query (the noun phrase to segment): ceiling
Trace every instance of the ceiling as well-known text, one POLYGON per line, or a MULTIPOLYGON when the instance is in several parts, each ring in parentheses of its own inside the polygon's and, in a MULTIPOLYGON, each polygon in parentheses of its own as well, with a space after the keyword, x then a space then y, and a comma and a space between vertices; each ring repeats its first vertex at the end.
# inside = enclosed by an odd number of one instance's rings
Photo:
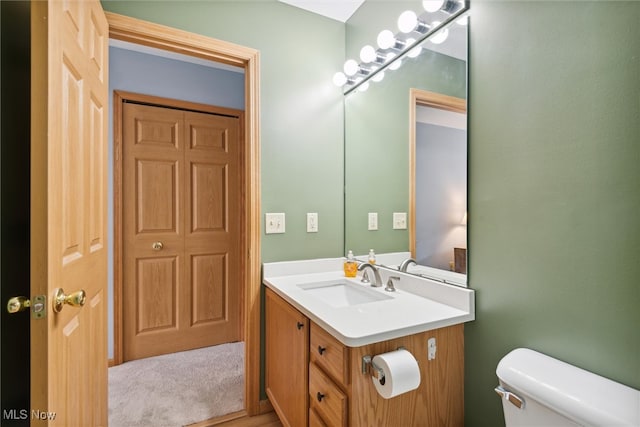
POLYGON ((365 0, 279 0, 280 2, 304 9, 308 11, 328 17, 342 22, 346 22, 365 0))

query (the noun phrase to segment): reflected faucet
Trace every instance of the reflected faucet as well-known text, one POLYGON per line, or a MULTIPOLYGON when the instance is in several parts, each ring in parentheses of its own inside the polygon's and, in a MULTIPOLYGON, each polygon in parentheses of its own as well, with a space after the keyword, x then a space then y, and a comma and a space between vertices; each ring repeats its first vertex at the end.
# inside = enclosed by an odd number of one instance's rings
POLYGON ((399 268, 399 271, 403 272, 407 272, 407 267, 408 269, 409 264, 414 263, 412 264, 417 265, 417 262, 412 258, 408 258, 402 262, 399 268))
POLYGON ((373 272, 375 277, 374 282, 369 286, 376 287, 381 287, 382 285, 382 280, 378 270, 374 265, 367 263, 363 263, 358 266, 358 271, 364 271, 368 266, 373 272))

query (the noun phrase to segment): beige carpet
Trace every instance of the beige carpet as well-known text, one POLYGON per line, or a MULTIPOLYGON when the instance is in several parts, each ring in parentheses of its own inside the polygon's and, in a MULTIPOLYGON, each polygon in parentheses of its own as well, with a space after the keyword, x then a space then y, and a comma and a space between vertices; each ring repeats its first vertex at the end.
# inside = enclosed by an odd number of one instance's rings
POLYGON ((244 409, 244 343, 239 342, 127 362, 109 369, 109 427, 179 427, 244 409))

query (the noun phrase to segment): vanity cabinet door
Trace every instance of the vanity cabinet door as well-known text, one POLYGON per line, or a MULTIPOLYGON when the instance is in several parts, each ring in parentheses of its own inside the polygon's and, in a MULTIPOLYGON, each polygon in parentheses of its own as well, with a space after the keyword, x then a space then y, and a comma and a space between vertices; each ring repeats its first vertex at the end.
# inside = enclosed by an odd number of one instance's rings
POLYGON ((306 317, 271 290, 266 288, 266 312, 265 316, 266 326, 265 360, 266 368, 265 378, 267 395, 281 421, 284 426, 296 427, 308 425, 308 373, 309 321, 306 317))

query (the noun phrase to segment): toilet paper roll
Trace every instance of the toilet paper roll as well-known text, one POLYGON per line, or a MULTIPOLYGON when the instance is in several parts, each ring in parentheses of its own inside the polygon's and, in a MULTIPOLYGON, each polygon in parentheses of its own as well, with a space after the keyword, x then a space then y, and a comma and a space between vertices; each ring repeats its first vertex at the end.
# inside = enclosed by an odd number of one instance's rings
POLYGON ((419 366, 416 360, 410 352, 404 349, 373 356, 372 363, 383 370, 384 376, 382 381, 372 376, 372 379, 376 390, 384 399, 389 399, 398 395, 418 388, 420 384, 420 371, 419 366))

